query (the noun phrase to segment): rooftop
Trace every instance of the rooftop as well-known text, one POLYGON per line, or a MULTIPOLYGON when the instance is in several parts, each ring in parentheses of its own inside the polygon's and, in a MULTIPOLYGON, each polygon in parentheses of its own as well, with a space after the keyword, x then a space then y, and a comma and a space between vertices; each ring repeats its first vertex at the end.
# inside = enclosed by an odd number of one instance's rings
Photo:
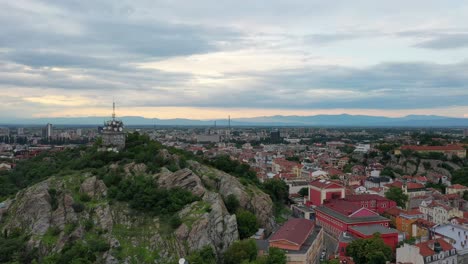
POLYGON ((388 228, 383 226, 379 224, 374 224, 376 225, 357 226, 355 226, 349 227, 349 228, 362 234, 367 236, 372 235, 375 233, 386 234, 398 233, 398 230, 392 228, 388 228))
POLYGON ((446 225, 441 225, 434 228, 434 232, 439 235, 443 236, 447 238, 451 238, 456 243, 452 245, 458 250, 466 249, 466 247, 463 247, 461 243, 465 241, 468 234, 468 229, 458 225, 448 224, 444 224, 446 225))
POLYGON ((274 234, 270 237, 269 241, 272 242, 272 241, 285 240, 297 245, 302 245, 307 239, 309 235, 312 231, 315 225, 312 221, 305 219, 298 218, 294 218, 289 220, 274 234))
POLYGON ((438 238, 440 239, 428 240, 430 241, 420 243, 415 245, 415 246, 419 247, 420 251, 420 254, 425 257, 435 255, 436 253, 431 247, 433 248, 433 244, 436 242, 438 242, 442 248, 443 251, 448 251, 454 248, 453 247, 450 243, 446 242, 444 239, 438 238))
POLYGON ((424 151, 461 151, 465 150, 462 146, 456 145, 436 146, 426 146, 410 145, 406 145, 401 147, 401 150, 405 150, 424 151))
POLYGON ((455 184, 451 186, 446 187, 448 188, 455 189, 467 189, 468 187, 464 186, 460 184, 455 184))
POLYGON ((343 222, 348 224, 366 222, 375 222, 386 221, 390 221, 390 220, 386 218, 379 215, 362 217, 352 217, 346 216, 332 209, 325 206, 320 206, 315 208, 315 210, 323 213, 333 217, 343 222))
POLYGON ((310 185, 321 189, 342 188, 345 188, 340 184, 338 183, 333 181, 321 180, 317 180, 310 182, 310 185))
POLYGON ((366 201, 375 200, 388 200, 388 199, 379 195, 375 194, 360 194, 356 195, 347 195, 345 199, 352 201, 363 201, 368 200, 366 201))

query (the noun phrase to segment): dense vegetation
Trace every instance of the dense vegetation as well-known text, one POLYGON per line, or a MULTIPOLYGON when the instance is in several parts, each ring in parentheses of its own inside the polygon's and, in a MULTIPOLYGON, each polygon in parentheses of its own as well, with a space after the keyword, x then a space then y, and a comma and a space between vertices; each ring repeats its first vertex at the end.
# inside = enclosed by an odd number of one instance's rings
POLYGON ((236 160, 231 160, 229 156, 223 155, 218 156, 211 160, 206 160, 205 162, 210 165, 218 169, 237 177, 240 178, 241 182, 245 184, 249 183, 260 184, 257 177, 255 171, 251 170, 248 164, 241 163, 236 160))
POLYGON ((451 179, 452 184, 461 184, 467 186, 468 186, 468 167, 464 167, 464 168, 454 171, 454 173, 452 175, 452 181, 451 179))
POLYGON ((397 204, 397 206, 404 208, 406 207, 406 203, 408 200, 408 195, 404 194, 403 190, 399 188, 395 187, 391 187, 385 194, 385 197, 388 199, 395 201, 397 204))
POLYGON ((264 256, 257 256, 258 250, 255 241, 251 239, 246 240, 238 241, 232 244, 224 254, 224 264, 240 264, 238 263, 247 264, 286 264, 287 259, 284 251, 280 249, 274 248, 269 248, 268 255, 264 256))
POLYGON ((368 239, 357 239, 351 242, 346 248, 346 254, 352 257, 356 264, 383 264, 392 259, 392 249, 385 244, 379 233, 375 233, 373 237, 368 239))
POLYGON ((145 212, 149 212, 155 215, 170 215, 182 209, 185 205, 198 200, 198 197, 194 196, 191 192, 178 188, 169 189, 159 188, 155 182, 151 177, 137 176, 130 179, 121 179, 109 187, 109 198, 127 202, 129 203, 130 207, 145 212))
POLYGON ((6 232, 0 236, 0 263, 12 263, 16 262, 23 263, 29 263, 32 261, 35 252, 27 252, 26 248, 26 244, 28 237, 22 234, 21 234, 20 230, 16 230, 10 234, 6 232))
MULTIPOLYGON (((135 133, 127 135, 126 148, 119 153, 99 151, 99 141, 93 146, 83 146, 56 152, 48 151, 28 160, 19 162, 14 170, 0 174, 0 201, 13 195, 18 191, 53 176, 58 178, 73 174, 78 175, 89 173, 103 180, 108 189, 107 201, 111 203, 120 201, 128 203, 133 212, 160 217, 173 230, 182 223, 176 213, 186 205, 200 199, 187 191, 179 188, 167 189, 159 187, 150 174, 159 172, 163 166, 172 171, 187 167, 187 160, 196 160, 224 171, 236 177, 245 185, 255 185, 269 194, 275 205, 275 211, 281 214, 288 199, 288 187, 282 180, 269 180, 262 184, 257 178, 256 174, 248 165, 232 160, 226 156, 220 156, 210 160, 202 159, 192 153, 173 148, 165 148, 158 142, 150 140, 148 136, 135 133), (132 162, 146 164, 148 174, 131 172, 124 170, 125 165, 132 162), (178 158, 173 158, 170 154, 177 154, 178 158)), ((110 249, 107 241, 99 239, 98 235, 81 241, 68 242, 62 251, 50 255, 41 260, 42 263, 94 263, 102 253, 110 249)), ((272 249, 268 257, 257 257, 255 241, 246 240, 237 242, 226 253, 226 263, 238 263, 277 264, 285 263, 284 251, 272 249)), ((36 252, 26 254, 24 249, 27 238, 19 233, 4 235, 0 238, 0 262, 9 262, 30 263, 37 259, 36 252)), ((230 213, 236 214, 239 233, 241 238, 248 238, 258 230, 259 224, 254 213, 241 208, 238 200, 233 194, 225 198, 225 203, 230 213)), ((207 247, 186 257, 193 263, 217 263, 211 248, 207 247)), ((85 211, 94 201, 87 195, 79 194, 72 207, 78 213, 85 211)), ((49 191, 52 209, 57 209, 60 192, 52 188, 49 191)), ((50 240, 51 245, 55 243, 61 230, 52 229, 47 231, 45 238, 50 240)), ((86 221, 83 225, 86 231, 99 232, 94 226, 92 221, 86 221)), ((66 226, 65 233, 70 234, 78 225, 66 226)))

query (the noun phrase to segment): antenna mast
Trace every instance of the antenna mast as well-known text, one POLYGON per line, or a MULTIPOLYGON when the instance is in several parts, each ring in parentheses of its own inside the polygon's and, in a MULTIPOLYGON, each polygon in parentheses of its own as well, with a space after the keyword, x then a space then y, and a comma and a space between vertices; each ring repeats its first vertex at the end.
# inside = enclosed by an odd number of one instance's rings
POLYGON ((113 99, 113 110, 112 117, 114 121, 116 115, 115 114, 115 102, 113 99))

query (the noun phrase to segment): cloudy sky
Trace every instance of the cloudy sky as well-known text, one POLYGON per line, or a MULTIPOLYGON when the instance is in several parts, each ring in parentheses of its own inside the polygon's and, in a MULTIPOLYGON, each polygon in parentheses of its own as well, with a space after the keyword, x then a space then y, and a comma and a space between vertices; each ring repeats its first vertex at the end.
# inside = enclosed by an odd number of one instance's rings
POLYGON ((182 0, 7 0, 0 3, 0 118, 16 118, 71 116, 109 116, 113 98, 118 104, 118 115, 132 115, 163 118, 183 117, 197 119, 217 118, 226 116, 241 117, 282 114, 287 115, 336 114, 340 113, 397 116, 409 114, 433 114, 468 118, 468 2, 455 0, 436 1, 398 0, 391 1, 331 0, 257 0, 253 1, 201 0, 192 1, 182 0))

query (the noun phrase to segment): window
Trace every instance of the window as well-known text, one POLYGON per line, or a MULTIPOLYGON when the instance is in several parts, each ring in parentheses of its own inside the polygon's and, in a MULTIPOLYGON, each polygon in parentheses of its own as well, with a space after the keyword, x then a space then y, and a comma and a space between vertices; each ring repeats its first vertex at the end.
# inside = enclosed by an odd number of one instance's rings
POLYGON ((426 258, 426 262, 431 262, 431 257, 429 256, 427 257, 426 258))

